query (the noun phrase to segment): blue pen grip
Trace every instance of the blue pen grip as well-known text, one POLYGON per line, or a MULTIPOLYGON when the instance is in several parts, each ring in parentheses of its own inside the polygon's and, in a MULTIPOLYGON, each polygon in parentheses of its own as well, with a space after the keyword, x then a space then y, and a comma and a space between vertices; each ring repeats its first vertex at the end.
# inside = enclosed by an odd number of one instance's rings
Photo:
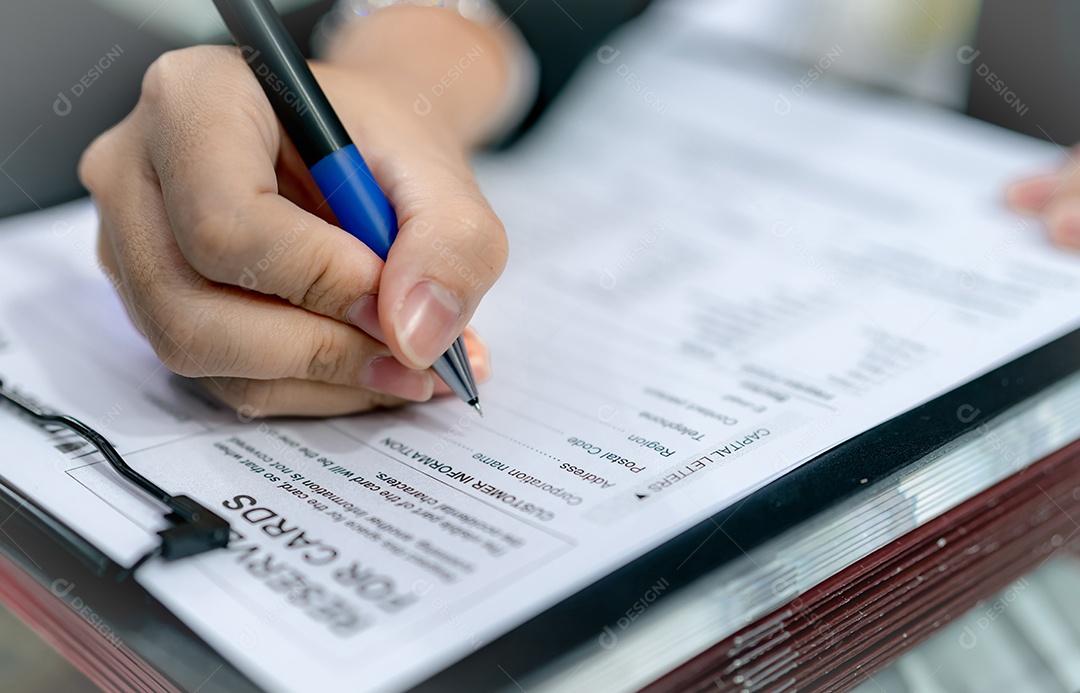
POLYGON ((396 215, 389 201, 375 181, 362 157, 354 144, 349 144, 318 161, 310 170, 313 177, 343 229, 364 243, 385 261, 398 229, 396 215))

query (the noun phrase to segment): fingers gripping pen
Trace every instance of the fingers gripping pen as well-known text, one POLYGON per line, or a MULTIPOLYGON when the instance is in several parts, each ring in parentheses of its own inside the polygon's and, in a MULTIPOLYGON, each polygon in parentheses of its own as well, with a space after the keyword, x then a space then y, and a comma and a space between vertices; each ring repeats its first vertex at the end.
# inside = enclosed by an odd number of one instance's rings
MULTIPOLYGON (((315 79, 301 53, 268 0, 214 0, 216 6, 271 103, 286 132, 294 144, 343 229, 361 241, 385 261, 398 231, 396 215, 389 201, 372 176, 366 164, 315 79)), ((480 411, 478 395, 463 339, 459 336, 448 351, 431 366, 458 397, 480 411)))

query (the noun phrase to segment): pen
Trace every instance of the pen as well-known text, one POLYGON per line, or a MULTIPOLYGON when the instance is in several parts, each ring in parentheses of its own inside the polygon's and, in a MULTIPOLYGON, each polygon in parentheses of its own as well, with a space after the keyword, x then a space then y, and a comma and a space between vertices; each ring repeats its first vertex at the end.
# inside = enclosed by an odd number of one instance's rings
MULTIPOLYGON (((306 61, 268 0, 213 0, 246 61, 257 77, 275 112, 344 230, 360 240, 385 261, 398 230, 396 215, 315 79, 306 61)), ((463 339, 460 335, 448 351, 433 364, 432 368, 457 396, 481 413, 477 391, 463 339)))

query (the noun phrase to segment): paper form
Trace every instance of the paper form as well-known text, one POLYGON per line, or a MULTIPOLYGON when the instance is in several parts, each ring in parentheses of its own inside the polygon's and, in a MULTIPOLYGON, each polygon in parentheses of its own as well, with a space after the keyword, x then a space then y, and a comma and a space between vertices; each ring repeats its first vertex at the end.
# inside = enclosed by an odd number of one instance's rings
MULTIPOLYGON (((1053 163, 1055 149, 954 115, 850 94, 822 81, 795 94, 796 75, 684 56, 675 42, 652 45, 630 34, 586 70, 567 99, 519 151, 480 162, 479 179, 511 233, 512 263, 475 318, 493 353, 495 378, 482 388, 486 419, 451 399, 392 412, 322 421, 243 421, 192 396, 157 364, 86 257, 92 245, 86 208, 72 207, 10 223, 1 236, 0 375, 31 397, 102 426, 136 468, 167 490, 188 493, 228 518, 236 533, 230 549, 171 564, 148 563, 140 581, 256 682, 275 692, 361 687, 391 691, 419 681, 814 455, 1072 328, 1080 321, 1080 266, 1076 257, 1051 249, 1037 225, 1002 212, 999 199, 1003 181, 1053 163), (54 232, 56 220, 70 217, 71 230, 54 232)), ((49 453, 41 433, 12 417, 0 417, 0 433, 8 443, 1 470, 119 560, 129 562, 148 546, 161 511, 122 487, 104 465, 49 453)))

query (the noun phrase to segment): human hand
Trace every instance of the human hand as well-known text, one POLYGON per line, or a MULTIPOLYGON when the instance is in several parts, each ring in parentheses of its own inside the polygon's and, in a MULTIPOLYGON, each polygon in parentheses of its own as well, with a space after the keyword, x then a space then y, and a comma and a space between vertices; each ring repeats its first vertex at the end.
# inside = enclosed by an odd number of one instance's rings
MULTIPOLYGON (((202 46, 166 54, 147 71, 139 104, 124 121, 98 138, 85 152, 78 171, 102 213, 98 252, 132 319, 169 370, 201 381, 219 400, 264 415, 333 415, 411 400, 424 400, 447 388, 427 369, 464 329, 477 304, 502 271, 508 251, 503 227, 474 183, 467 164, 465 139, 448 119, 414 114, 411 97, 377 76, 328 64, 314 64, 313 71, 396 210, 401 230, 385 264, 363 244, 331 223, 332 215, 277 120, 261 88, 235 48, 202 46)), ((489 378, 488 351, 470 330, 465 336, 477 380, 489 378)))
POLYGON ((1080 250, 1080 176, 1076 175, 1080 169, 1077 157, 1080 156, 1080 147, 1074 147, 1069 154, 1069 160, 1057 172, 1028 177, 1012 183, 1006 190, 1006 203, 1014 211, 1038 217, 1047 227, 1051 241, 1067 249, 1080 250))

